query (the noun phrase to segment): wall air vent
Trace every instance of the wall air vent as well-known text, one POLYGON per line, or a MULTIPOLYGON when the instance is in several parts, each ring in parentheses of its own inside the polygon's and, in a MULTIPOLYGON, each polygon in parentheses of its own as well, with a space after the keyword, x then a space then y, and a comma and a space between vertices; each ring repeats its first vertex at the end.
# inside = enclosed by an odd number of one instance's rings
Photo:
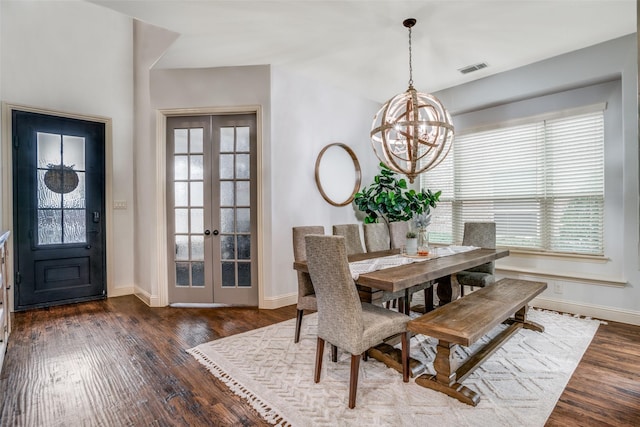
POLYGON ((480 63, 476 64, 470 65, 459 69, 457 70, 463 74, 467 74, 487 67, 488 65, 485 63, 480 63))

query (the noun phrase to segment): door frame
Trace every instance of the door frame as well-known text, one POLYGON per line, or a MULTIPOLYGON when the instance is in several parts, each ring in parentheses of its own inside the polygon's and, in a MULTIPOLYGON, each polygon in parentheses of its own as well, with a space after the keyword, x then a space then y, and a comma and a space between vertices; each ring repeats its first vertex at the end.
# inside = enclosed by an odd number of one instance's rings
POLYGON ((256 149, 257 173, 256 179, 257 203, 256 209, 257 221, 257 264, 258 308, 265 308, 264 293, 263 285, 264 281, 263 256, 264 252, 263 227, 263 179, 262 174, 263 168, 262 108, 259 104, 234 107, 214 107, 192 108, 160 109, 156 110, 156 145, 157 149, 156 166, 157 198, 156 213, 159 225, 157 229, 156 238, 158 250, 157 254, 158 282, 158 306, 167 306, 169 302, 168 257, 167 220, 166 158, 167 154, 166 123, 168 117, 181 116, 255 114, 256 122, 257 145, 256 149))
MULTIPOLYGON (((9 286, 14 287, 14 247, 13 238, 14 234, 13 219, 13 158, 12 139, 13 131, 11 118, 13 111, 20 111, 36 113, 100 123, 104 124, 105 128, 105 208, 106 232, 105 240, 106 272, 106 288, 107 296, 119 296, 114 291, 112 282, 113 274, 113 233, 112 208, 113 204, 112 185, 113 156, 112 151, 112 119, 107 117, 73 113, 4 102, 2 102, 2 122, 3 126, 2 139, 0 150, 2 166, 2 220, 1 229, 12 231, 8 243, 7 241, 8 253, 7 274, 9 286)), ((14 292, 9 292, 9 311, 14 312, 14 292)))

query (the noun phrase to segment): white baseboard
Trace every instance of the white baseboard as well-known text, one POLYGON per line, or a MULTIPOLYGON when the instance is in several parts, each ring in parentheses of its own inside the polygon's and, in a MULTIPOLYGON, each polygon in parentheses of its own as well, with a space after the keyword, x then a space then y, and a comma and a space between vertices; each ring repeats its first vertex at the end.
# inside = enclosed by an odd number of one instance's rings
POLYGON ((276 297, 268 298, 264 298, 259 308, 262 309, 275 309, 289 305, 297 304, 297 292, 288 294, 276 297))
POLYGON ((132 286, 124 287, 120 287, 108 290, 108 297, 116 297, 134 294, 135 292, 135 288, 132 284, 132 286))
MULTIPOLYGON (((294 293, 272 298, 265 298, 262 304, 259 308, 262 309, 275 309, 289 305, 296 304, 297 302, 297 293, 294 293)), ((150 294, 146 291, 136 286, 131 288, 128 292, 114 294, 111 292, 109 296, 117 296, 133 294, 150 307, 161 307, 159 297, 150 294)))
POLYGON ((597 319, 606 320, 635 325, 640 326, 640 312, 628 310, 616 309, 609 307, 563 301, 540 297, 536 297, 531 303, 533 306, 545 309, 592 317, 597 319))
POLYGON ((146 304, 151 307, 162 307, 166 305, 160 305, 160 300, 159 296, 150 294, 146 291, 136 286, 135 289, 134 295, 146 304))

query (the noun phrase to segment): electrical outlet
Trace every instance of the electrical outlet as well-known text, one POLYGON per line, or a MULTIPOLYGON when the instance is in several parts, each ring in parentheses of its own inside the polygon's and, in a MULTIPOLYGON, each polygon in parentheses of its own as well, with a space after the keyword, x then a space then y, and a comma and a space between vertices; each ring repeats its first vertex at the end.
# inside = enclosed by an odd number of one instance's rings
POLYGON ((126 200, 114 200, 113 203, 113 209, 119 209, 123 210, 127 209, 127 204, 126 200))
POLYGON ((563 292, 562 285, 557 283, 556 282, 553 286, 553 292, 556 294, 562 294, 563 292))

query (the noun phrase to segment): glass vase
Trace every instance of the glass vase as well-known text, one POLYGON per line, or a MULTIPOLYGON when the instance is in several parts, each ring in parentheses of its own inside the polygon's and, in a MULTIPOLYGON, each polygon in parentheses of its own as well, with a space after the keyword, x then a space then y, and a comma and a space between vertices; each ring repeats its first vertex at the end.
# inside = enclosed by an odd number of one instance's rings
POLYGON ((429 234, 425 226, 419 229, 417 235, 418 245, 417 252, 419 256, 429 256, 429 234))

